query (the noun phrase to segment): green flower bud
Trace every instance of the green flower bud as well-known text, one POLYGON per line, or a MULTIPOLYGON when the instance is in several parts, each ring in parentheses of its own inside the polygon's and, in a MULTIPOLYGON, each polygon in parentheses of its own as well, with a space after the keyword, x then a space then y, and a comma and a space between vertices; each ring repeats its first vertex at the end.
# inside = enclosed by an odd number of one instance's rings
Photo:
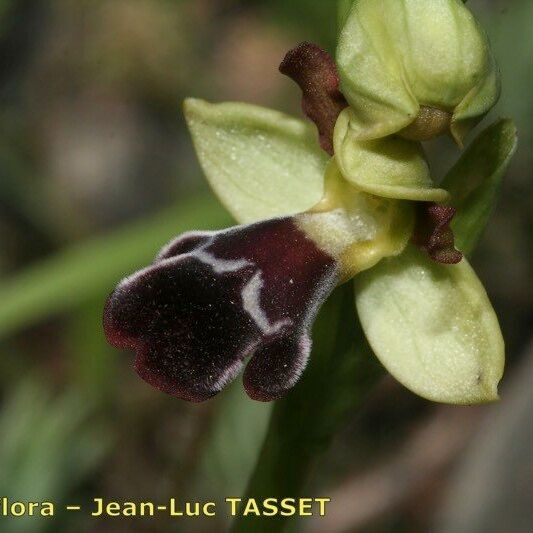
POLYGON ((373 139, 397 133, 411 140, 423 141, 449 131, 460 146, 466 134, 496 104, 500 91, 499 73, 485 33, 461 0, 355 0, 341 33, 337 53, 337 61, 342 91, 354 111, 352 126, 360 139, 373 139))

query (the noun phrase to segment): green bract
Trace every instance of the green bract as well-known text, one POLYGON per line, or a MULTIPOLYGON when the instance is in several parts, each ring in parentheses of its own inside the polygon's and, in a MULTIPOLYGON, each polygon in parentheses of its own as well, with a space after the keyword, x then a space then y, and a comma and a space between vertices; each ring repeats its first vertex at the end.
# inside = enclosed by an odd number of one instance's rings
POLYGON ((409 247, 401 256, 386 260, 356 278, 356 304, 363 328, 373 350, 385 367, 403 384, 418 395, 434 401, 462 404, 478 403, 497 399, 497 385, 503 374, 504 362, 504 344, 497 318, 481 283, 465 259, 459 265, 442 265, 434 262, 413 247, 409 247))
POLYGON ((508 119, 502 119, 487 128, 466 151, 454 167, 450 170, 443 183, 452 196, 454 205, 458 210, 457 216, 453 219, 452 227, 457 238, 456 243, 461 250, 467 254, 472 252, 486 225, 496 201, 503 177, 517 148, 517 131, 513 122, 508 119))
POLYGON ((353 127, 353 118, 356 112, 351 108, 346 108, 340 115, 335 126, 334 139, 335 154, 338 164, 345 179, 361 190, 380 196, 391 198, 438 202, 446 200, 449 195, 445 190, 436 188, 432 181, 429 170, 422 148, 419 143, 396 137, 390 137, 366 141, 359 140, 357 132, 353 127))
POLYGON ((184 108, 187 121, 201 165, 210 184, 224 205, 239 222, 247 223, 263 219, 306 211, 320 200, 323 188, 323 177, 328 157, 319 147, 312 126, 279 112, 243 103, 230 103, 214 104, 191 98, 185 101, 184 108))
POLYGON ((354 110, 350 118, 351 127, 359 139, 375 139, 405 130, 406 137, 419 140, 430 138, 450 129, 457 142, 461 145, 465 135, 496 102, 500 91, 499 74, 485 33, 461 0, 355 0, 342 29, 337 50, 337 64, 343 93, 354 110))

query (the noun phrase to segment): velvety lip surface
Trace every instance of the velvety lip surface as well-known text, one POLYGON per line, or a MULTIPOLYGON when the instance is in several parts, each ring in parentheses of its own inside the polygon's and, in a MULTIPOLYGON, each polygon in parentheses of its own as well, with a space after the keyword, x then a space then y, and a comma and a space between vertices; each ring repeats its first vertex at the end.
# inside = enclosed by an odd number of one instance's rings
POLYGON ((294 223, 292 218, 281 218, 216 232, 193 232, 182 235, 164 247, 152 265, 123 280, 109 297, 104 312, 104 328, 107 339, 113 346, 136 350, 135 368, 139 375, 150 384, 167 393, 189 401, 204 401, 217 393, 239 373, 246 357, 252 356, 244 375, 244 386, 252 398, 266 402, 283 396, 298 380, 306 365, 311 347, 310 328, 320 306, 337 282, 337 263, 314 244, 294 223))

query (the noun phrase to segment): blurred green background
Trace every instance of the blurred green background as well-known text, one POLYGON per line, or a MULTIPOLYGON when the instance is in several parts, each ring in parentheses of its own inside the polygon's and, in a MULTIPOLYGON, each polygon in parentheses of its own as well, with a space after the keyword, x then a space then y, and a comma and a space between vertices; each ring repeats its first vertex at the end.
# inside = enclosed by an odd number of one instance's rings
MULTIPOLYGON (((101 328, 102 306, 106 295, 120 278, 149 262, 159 248, 174 235, 188 229, 213 228, 232 223, 206 188, 179 107, 184 97, 248 101, 300 115, 298 88, 276 70, 286 50, 302 40, 313 40, 333 52, 336 32, 335 2, 315 0, 0 0, 0 497, 83 505, 94 498, 164 501, 168 498, 214 500, 242 494, 264 433, 270 407, 245 399, 239 382, 207 404, 193 405, 165 396, 141 381, 131 369, 132 357, 107 347, 101 328)), ((486 26, 502 70, 504 87, 502 101, 484 124, 501 115, 515 118, 520 134, 520 145, 492 222, 473 261, 499 314, 508 348, 508 369, 502 387, 503 401, 497 405, 463 408, 433 405, 411 394, 386 377, 320 460, 307 493, 334 498, 325 521, 302 520, 289 526, 296 531, 452 531, 526 531, 521 524, 533 524, 533 437, 531 428, 533 376, 532 291, 533 157, 533 2, 529 0, 472 0, 468 3, 486 26)), ((0 531, 220 531, 226 528, 223 514, 210 521, 177 519, 95 520, 82 513, 58 513, 54 520, 0 518, 0 531)), ((442 176, 459 156, 451 141, 440 140, 428 146, 437 176, 442 176)))

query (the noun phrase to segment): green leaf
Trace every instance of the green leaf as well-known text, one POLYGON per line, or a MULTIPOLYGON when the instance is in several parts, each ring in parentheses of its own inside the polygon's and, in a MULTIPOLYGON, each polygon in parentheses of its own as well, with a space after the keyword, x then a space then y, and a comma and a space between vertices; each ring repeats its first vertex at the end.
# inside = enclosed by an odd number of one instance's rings
MULTIPOLYGON (((73 387, 53 397, 48 383, 28 377, 5 396, 0 417, 0 468, 2 475, 0 482, 1 493, 13 500, 26 501, 51 501, 57 504, 57 515, 62 516, 61 507, 72 491, 84 483, 101 467, 101 463, 110 450, 114 436, 112 427, 104 426, 95 412, 95 404, 73 387)), ((37 532, 49 530, 49 520, 34 516, 30 517, 2 517, 2 532, 37 532)))
POLYGON ((185 114, 200 163, 212 188, 226 207, 239 222, 244 223, 305 211, 319 201, 322 195, 324 170, 329 156, 319 148, 316 132, 312 126, 279 112, 243 103, 212 104, 196 99, 186 99, 184 106, 185 114))
POLYGON ((27 326, 40 319, 69 309, 98 296, 103 300, 121 278, 151 261, 160 247, 177 234, 190 229, 213 229, 227 224, 229 220, 215 201, 207 197, 189 199, 187 205, 177 205, 167 210, 119 229, 105 236, 74 246, 31 266, 15 275, 0 281, 0 338, 27 326))
POLYGON ((466 260, 456 265, 444 265, 431 261, 424 253, 413 247, 409 247, 402 255, 383 261, 372 269, 356 277, 356 306, 367 338, 377 357, 392 375, 413 392, 429 400, 458 404, 473 404, 497 399, 497 385, 503 373, 504 363, 504 343, 497 319, 483 286, 466 260))
POLYGON ((334 137, 335 154, 340 169, 345 179, 359 189, 372 194, 389 198, 439 202, 448 199, 448 194, 445 190, 436 188, 432 181, 424 153, 419 143, 396 137, 390 137, 368 141, 359 141, 356 130, 352 127, 354 112, 351 108, 346 108, 340 115, 335 126, 334 137))
POLYGON ((471 144, 457 163, 451 170, 443 181, 443 185, 452 195, 451 204, 458 209, 452 223, 457 247, 466 254, 470 254, 481 237, 497 199, 503 177, 516 150, 517 144, 517 132, 514 123, 508 119, 502 119, 493 124, 479 135, 471 144))

